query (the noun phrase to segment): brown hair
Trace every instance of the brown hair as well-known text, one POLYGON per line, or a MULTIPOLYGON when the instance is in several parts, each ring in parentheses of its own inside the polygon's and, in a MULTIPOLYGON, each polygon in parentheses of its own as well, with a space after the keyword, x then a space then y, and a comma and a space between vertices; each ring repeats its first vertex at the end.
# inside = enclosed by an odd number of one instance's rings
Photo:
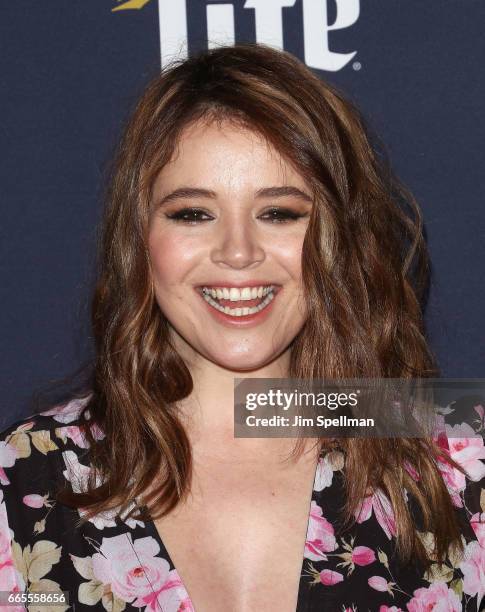
MULTIPOLYGON (((191 477, 191 450, 188 437, 177 415, 177 401, 189 395, 193 387, 189 370, 169 342, 169 324, 155 301, 146 244, 151 189, 157 175, 171 157, 182 129, 199 118, 238 120, 267 138, 298 170, 313 188, 315 203, 303 247, 302 268, 309 318, 292 344, 289 376, 296 378, 402 378, 435 376, 437 371, 425 339, 420 301, 425 292, 428 268, 420 211, 414 199, 399 183, 374 148, 358 110, 333 87, 318 78, 292 55, 260 45, 240 45, 212 50, 168 67, 148 85, 129 121, 117 151, 106 205, 100 254, 100 272, 91 309, 96 351, 92 395, 85 409, 106 434, 104 440, 95 440, 87 427, 93 467, 89 489, 84 493, 60 492, 60 501, 89 511, 88 517, 119 506, 126 509, 156 482, 160 483, 144 500, 151 516, 157 518, 172 510, 189 489, 191 477)), ((404 488, 415 499, 422 518, 422 530, 435 533, 437 559, 443 559, 450 545, 460 545, 459 530, 451 500, 437 466, 438 459, 446 460, 431 439, 344 439, 336 442, 345 453, 346 518, 350 522, 369 489, 380 487, 389 496, 396 516, 398 550, 403 561, 414 555, 427 559, 403 493, 404 488), (420 474, 418 482, 405 468, 406 462, 420 474)))

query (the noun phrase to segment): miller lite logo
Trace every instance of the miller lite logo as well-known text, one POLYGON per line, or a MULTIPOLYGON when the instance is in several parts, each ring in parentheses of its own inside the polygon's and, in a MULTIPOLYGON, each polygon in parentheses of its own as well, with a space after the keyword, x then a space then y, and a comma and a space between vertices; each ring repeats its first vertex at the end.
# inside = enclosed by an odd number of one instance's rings
MULTIPOLYGON (((332 0, 336 9, 334 22, 329 21, 328 0, 301 0, 303 20, 304 61, 309 67, 326 71, 339 71, 353 59, 357 51, 350 51, 345 53, 332 51, 329 46, 329 32, 351 27, 358 20, 360 11, 360 0, 332 0)), ((188 45, 187 0, 158 0, 161 62, 162 67, 172 60, 186 57, 188 45)), ((292 8, 298 0, 245 0, 243 8, 254 12, 256 38, 255 42, 266 44, 283 50, 283 8, 292 8)), ((234 44, 235 38, 234 2, 213 2, 202 0, 206 5, 206 14, 208 41, 209 48, 217 46, 234 44)), ((157 0, 118 0, 119 4, 111 11, 117 11, 143 8, 148 2, 157 0)))

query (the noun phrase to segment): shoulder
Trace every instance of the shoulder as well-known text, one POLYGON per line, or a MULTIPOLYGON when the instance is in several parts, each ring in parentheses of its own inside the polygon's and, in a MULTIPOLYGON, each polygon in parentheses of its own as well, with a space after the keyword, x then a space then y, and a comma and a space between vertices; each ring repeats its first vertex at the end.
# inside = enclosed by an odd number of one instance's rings
MULTIPOLYGON (((66 468, 66 461, 73 458, 80 459, 88 454, 89 450, 84 432, 89 416, 82 412, 91 396, 76 398, 43 412, 18 420, 0 433, 0 484, 4 499, 8 498, 12 504, 14 500, 22 500, 25 496, 34 495, 38 489, 53 489, 63 478, 63 472, 66 468)), ((102 432, 93 425, 91 429, 97 439, 103 438, 102 432)))
MULTIPOLYGON (((0 433, 0 584, 4 590, 24 590, 30 581, 40 585, 38 570, 45 573, 60 560, 62 546, 58 546, 67 530, 72 529, 78 513, 57 503, 56 497, 59 487, 63 487, 67 480, 71 480, 70 466, 89 465, 88 455, 89 449, 83 432, 90 416, 82 412, 91 396, 77 398, 43 412, 18 420, 0 433), (43 560, 31 575, 34 563, 41 555, 43 560)), ((56 583, 49 579, 50 586, 54 587, 56 583)))
MULTIPOLYGON (((74 398, 68 401, 54 406, 48 410, 33 414, 16 421, 0 432, 0 441, 6 442, 13 437, 27 432, 54 431, 59 428, 66 425, 80 425, 84 419, 82 413, 91 398, 91 394, 80 398, 74 398)), ((88 412, 87 418, 90 417, 88 412)))

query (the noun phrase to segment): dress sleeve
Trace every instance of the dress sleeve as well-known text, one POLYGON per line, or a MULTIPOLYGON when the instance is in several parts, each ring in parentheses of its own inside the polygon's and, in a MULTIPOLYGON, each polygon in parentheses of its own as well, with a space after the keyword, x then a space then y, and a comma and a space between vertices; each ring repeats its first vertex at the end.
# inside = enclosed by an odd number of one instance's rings
MULTIPOLYGON (((36 563, 35 572, 32 573, 32 566, 39 554, 48 553, 53 546, 44 538, 42 520, 38 521, 39 508, 44 508, 47 498, 45 494, 50 483, 54 467, 54 447, 57 448, 51 437, 51 431, 37 426, 35 417, 28 420, 18 421, 0 434, 0 591, 26 591, 32 587, 32 575, 37 575, 39 566, 47 566, 45 562, 54 556, 45 554, 41 563, 36 563)), ((40 582, 40 578, 35 583, 47 588, 52 586, 40 582)), ((12 612, 15 608, 9 607, 12 612)))
POLYGON ((22 574, 18 571, 17 566, 22 561, 21 554, 19 559, 14 558, 16 552, 12 546, 13 532, 9 525, 6 505, 4 499, 4 491, 0 485, 0 591, 6 591, 23 592, 25 588, 25 582, 22 574))

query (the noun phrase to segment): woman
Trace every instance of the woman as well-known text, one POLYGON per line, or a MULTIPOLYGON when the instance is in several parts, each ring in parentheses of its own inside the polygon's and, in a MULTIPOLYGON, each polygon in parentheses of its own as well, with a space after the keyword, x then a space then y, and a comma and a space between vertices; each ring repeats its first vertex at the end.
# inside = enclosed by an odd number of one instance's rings
POLYGON ((480 481, 485 475, 483 439, 458 440, 466 449, 466 464, 460 467, 457 441, 417 439, 343 440, 235 439, 233 433, 233 377, 278 378, 426 377, 437 374, 424 337, 419 299, 425 277, 426 261, 418 206, 390 175, 371 148, 357 110, 291 55, 256 45, 240 45, 211 51, 171 67, 148 86, 130 120, 118 150, 107 200, 99 275, 92 311, 97 354, 89 389, 72 400, 10 427, 2 436, 2 591, 68 591, 72 609, 237 611, 384 610, 478 610, 483 593, 484 529, 480 506, 480 481))

